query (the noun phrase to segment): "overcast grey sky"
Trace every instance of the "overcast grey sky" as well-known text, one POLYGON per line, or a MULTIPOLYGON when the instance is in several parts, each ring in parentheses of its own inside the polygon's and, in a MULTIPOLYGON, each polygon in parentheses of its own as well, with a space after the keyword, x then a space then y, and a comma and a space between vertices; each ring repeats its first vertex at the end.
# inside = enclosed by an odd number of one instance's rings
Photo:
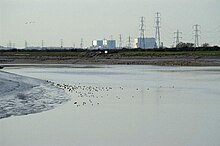
POLYGON ((174 32, 178 29, 183 32, 182 41, 193 42, 192 32, 193 32, 192 26, 195 24, 201 25, 201 43, 207 42, 211 44, 216 44, 220 45, 220 0, 0 0, 0 45, 6 45, 10 39, 14 43, 19 47, 24 47, 24 41, 27 40, 29 44, 36 46, 41 44, 41 40, 45 40, 45 45, 50 46, 59 46, 61 37, 64 41, 64 46, 73 46, 73 42, 79 47, 81 37, 82 39, 83 37, 85 46, 91 45, 91 41, 94 39, 108 39, 112 35, 117 41, 121 33, 125 44, 129 35, 135 38, 139 36, 139 20, 141 16, 144 16, 146 20, 146 34, 149 38, 155 36, 154 20, 156 11, 161 12, 162 20, 161 24, 162 40, 166 46, 171 46, 173 42, 174 32), (24 24, 27 22, 36 22, 29 24, 24 24))

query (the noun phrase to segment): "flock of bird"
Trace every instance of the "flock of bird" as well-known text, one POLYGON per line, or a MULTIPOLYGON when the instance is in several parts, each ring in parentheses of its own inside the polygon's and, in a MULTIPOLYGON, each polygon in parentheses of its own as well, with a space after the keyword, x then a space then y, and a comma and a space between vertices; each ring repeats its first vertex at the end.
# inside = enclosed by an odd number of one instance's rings
POLYGON ((91 86, 79 85, 81 84, 75 85, 61 84, 50 81, 47 80, 48 83, 50 83, 55 86, 62 89, 67 91, 76 95, 77 98, 74 98, 74 100, 81 100, 79 101, 75 101, 72 103, 78 107, 82 106, 89 105, 93 106, 101 104, 100 103, 100 101, 98 99, 104 98, 104 96, 108 96, 110 91, 112 90, 112 87, 103 87, 91 86), (104 95, 100 93, 105 93, 105 95, 104 95), (80 102, 81 101, 83 102, 80 102))
POLYGON ((27 25, 28 24, 35 24, 37 22, 33 21, 29 21, 24 23, 27 25))
MULTIPOLYGON (((51 81, 47 80, 47 82, 52 84, 52 85, 62 89, 72 94, 74 94, 74 99, 73 104, 77 107, 89 105, 91 106, 100 105, 101 99, 105 98, 106 97, 112 97, 119 100, 122 98, 120 97, 119 97, 115 91, 119 90, 119 92, 120 92, 124 91, 124 88, 125 87, 120 87, 113 91, 113 88, 111 87, 105 87, 91 86, 87 86, 79 84, 72 85, 56 83, 51 81), (113 93, 115 94, 112 94, 113 93)), ((131 93, 134 95, 128 95, 132 98, 134 98, 136 93, 131 93)), ((136 92, 138 92, 142 90, 136 87, 136 92)), ((149 88, 145 89, 148 91, 151 89, 149 88)), ((162 86, 159 87, 162 88, 162 86)), ((171 87, 174 88, 174 86, 171 87)), ((127 90, 125 91, 126 92, 127 92, 127 90)), ((115 86, 114 88, 116 88, 115 86)), ((119 94, 120 96, 120 93, 119 94)), ((160 97, 161 99, 161 96, 160 97)))

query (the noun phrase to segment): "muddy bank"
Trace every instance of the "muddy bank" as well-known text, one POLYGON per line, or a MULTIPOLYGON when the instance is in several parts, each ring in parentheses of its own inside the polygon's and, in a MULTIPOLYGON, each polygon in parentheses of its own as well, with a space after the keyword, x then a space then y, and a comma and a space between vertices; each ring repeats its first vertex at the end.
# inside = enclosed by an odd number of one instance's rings
POLYGON ((0 64, 120 64, 145 65, 150 65, 171 66, 220 66, 220 56, 205 56, 183 55, 177 55, 155 56, 110 56, 106 55, 108 56, 92 56, 88 57, 68 56, 63 57, 61 56, 0 56, 0 64))
POLYGON ((18 116, 32 114, 41 112, 53 109, 58 106, 70 100, 70 98, 68 94, 63 90, 55 86, 51 83, 47 82, 43 80, 27 77, 2 71, 0 71, 0 96, 1 94, 0 103, 0 119, 7 118, 13 116, 18 116))

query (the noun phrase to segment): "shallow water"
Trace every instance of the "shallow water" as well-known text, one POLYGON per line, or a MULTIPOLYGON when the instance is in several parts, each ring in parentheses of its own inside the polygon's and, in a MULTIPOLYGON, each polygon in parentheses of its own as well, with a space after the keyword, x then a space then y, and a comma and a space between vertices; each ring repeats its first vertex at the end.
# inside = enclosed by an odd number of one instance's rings
POLYGON ((149 145, 153 146, 176 145, 181 146, 190 145, 195 146, 220 145, 220 110, 219 106, 220 102, 220 67, 168 67, 146 66, 133 66, 119 65, 109 66, 105 66, 81 67, 49 67, 44 66, 38 67, 12 67, 3 69, 6 71, 26 76, 54 81, 56 83, 88 87, 93 88, 98 87, 98 91, 91 91, 94 96, 88 96, 88 89, 77 89, 78 93, 70 92, 73 100, 59 108, 51 111, 38 114, 20 117, 15 117, 3 120, 0 120, 0 144, 4 146, 15 145, 83 145, 93 145, 97 146, 110 145, 118 145, 122 146, 135 145, 149 145), (100 90, 104 88, 111 88, 111 90, 100 90), (73 104, 77 101, 77 105, 73 104))

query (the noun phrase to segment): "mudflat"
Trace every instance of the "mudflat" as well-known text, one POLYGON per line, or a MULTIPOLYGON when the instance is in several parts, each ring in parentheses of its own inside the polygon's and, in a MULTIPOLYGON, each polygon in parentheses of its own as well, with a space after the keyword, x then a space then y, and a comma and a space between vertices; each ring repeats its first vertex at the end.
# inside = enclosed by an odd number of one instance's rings
MULTIPOLYGON (((107 65, 116 64, 121 64, 130 65, 128 64, 137 65, 149 65, 170 66, 220 66, 220 56, 204 55, 170 55, 148 56, 122 56, 110 55, 88 56, 52 56, 46 55, 42 56, 22 55, 15 55, 11 56, 7 55, 8 56, 0 56, 0 64, 109 64, 107 65)), ((1 65, 0 68, 2 67, 1 65)))

